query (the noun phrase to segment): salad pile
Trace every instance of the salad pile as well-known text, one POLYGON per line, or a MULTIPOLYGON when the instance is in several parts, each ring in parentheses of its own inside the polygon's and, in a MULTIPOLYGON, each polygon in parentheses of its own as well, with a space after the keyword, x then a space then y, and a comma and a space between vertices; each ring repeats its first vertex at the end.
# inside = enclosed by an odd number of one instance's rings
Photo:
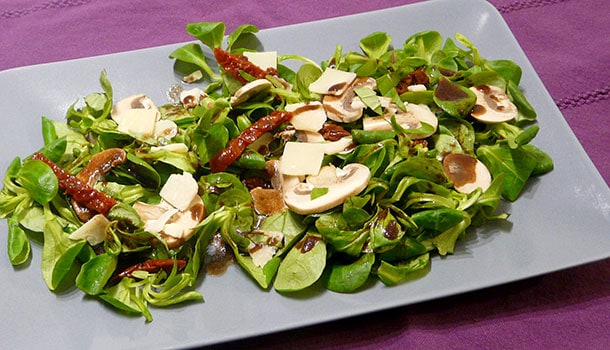
POLYGON ((304 56, 257 51, 239 44, 242 37, 255 35, 257 27, 244 24, 225 37, 225 25, 217 21, 187 24, 187 31, 200 41, 180 47, 170 54, 175 70, 185 78, 167 91, 172 102, 159 105, 142 93, 116 99, 105 70, 100 75, 101 92, 91 93, 68 108, 64 122, 42 117, 43 147, 24 159, 16 157, 8 167, 0 196, 0 216, 8 220, 8 255, 13 266, 27 263, 31 256, 31 240, 42 243, 42 277, 52 292, 76 288, 125 312, 152 320, 150 308, 204 300, 193 285, 206 268, 232 258, 262 289, 288 293, 319 285, 340 293, 356 292, 378 279, 385 285, 395 285, 424 275, 430 268, 431 256, 452 254, 456 243, 466 232, 491 220, 506 219, 509 214, 497 211, 502 200, 516 201, 530 177, 550 171, 554 165, 547 154, 530 143, 538 131, 535 112, 519 88, 521 68, 510 60, 485 60, 473 44, 461 34, 445 39, 435 30, 416 33, 395 47, 387 33, 375 32, 360 40, 360 52, 343 52, 341 45, 320 64, 304 56))

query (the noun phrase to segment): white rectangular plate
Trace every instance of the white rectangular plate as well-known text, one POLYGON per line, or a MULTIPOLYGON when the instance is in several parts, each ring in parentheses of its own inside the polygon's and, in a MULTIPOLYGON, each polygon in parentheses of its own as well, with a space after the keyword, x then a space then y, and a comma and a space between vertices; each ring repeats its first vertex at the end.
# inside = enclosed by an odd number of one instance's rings
MULTIPOLYGON (((283 296, 274 291, 262 291, 235 265, 221 277, 204 276, 196 288, 204 294, 205 302, 167 309, 152 309, 154 321, 148 325, 143 318, 123 316, 77 290, 56 294, 49 292, 42 279, 40 269, 40 245, 34 244, 32 261, 27 268, 13 268, 3 252, 0 259, 0 313, 4 321, 0 331, 0 342, 3 348, 150 348, 185 347, 211 344, 293 328, 414 303, 514 281, 610 257, 610 192, 573 134, 498 12, 488 3, 478 0, 458 1, 440 0, 357 15, 261 31, 257 36, 266 50, 305 55, 319 61, 327 59, 334 51, 336 44, 341 44, 344 50, 358 50, 358 40, 375 31, 385 31, 391 35, 395 46, 401 45, 407 37, 418 31, 431 29, 440 31, 447 38, 460 31, 476 44, 484 57, 513 59, 523 68, 522 89, 538 112, 541 131, 534 143, 551 154, 555 161, 555 170, 539 179, 533 179, 517 202, 504 207, 512 214, 507 222, 488 225, 469 235, 458 246, 454 255, 433 259, 431 272, 424 278, 395 287, 385 287, 380 283, 357 294, 341 294, 315 289, 292 296, 283 296)), ((159 104, 166 102, 165 91, 176 81, 168 55, 180 44, 149 49, 65 62, 14 69, 0 73, 0 109, 2 116, 0 159, 1 177, 14 156, 26 157, 42 145, 40 116, 62 119, 67 108, 75 99, 100 90, 98 80, 101 69, 106 69, 117 99, 135 93, 145 93, 159 104)), ((2 222, 0 252, 6 251, 6 223, 2 222)))

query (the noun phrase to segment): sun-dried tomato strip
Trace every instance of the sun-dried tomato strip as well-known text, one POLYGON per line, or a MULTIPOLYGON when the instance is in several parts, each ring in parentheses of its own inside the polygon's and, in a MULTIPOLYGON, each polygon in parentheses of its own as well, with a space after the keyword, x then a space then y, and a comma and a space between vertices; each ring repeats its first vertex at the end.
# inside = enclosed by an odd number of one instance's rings
POLYGON ((229 53, 217 47, 213 50, 215 58, 220 66, 228 73, 229 73, 237 79, 243 84, 247 84, 247 80, 240 74, 240 70, 258 79, 264 79, 267 75, 278 76, 278 70, 270 67, 265 70, 249 61, 247 57, 243 55, 229 53))
POLYGON ((107 215, 110 209, 116 204, 116 200, 112 197, 89 186, 84 182, 80 180, 75 176, 66 171, 40 153, 35 153, 32 157, 32 159, 41 160, 51 167, 59 182, 59 188, 64 191, 64 193, 72 197, 73 200, 100 214, 107 215))
POLYGON ((427 85, 430 83, 429 78, 424 69, 424 67, 421 67, 407 74, 399 83, 396 87, 398 94, 402 94, 408 91, 409 86, 418 84, 427 85))
POLYGON ((175 260, 171 259, 149 259, 131 266, 127 268, 113 277, 113 281, 117 281, 123 278, 128 277, 133 277, 133 273, 136 271, 144 271, 152 273, 156 273, 162 269, 168 271, 172 269, 175 263, 178 270, 182 270, 186 265, 187 261, 182 259, 175 260))
POLYGON ((324 123, 323 127, 318 131, 323 137, 327 141, 337 141, 341 138, 351 136, 351 133, 346 130, 340 125, 328 123, 324 123))
POLYGON ((266 132, 274 130, 292 118, 292 113, 284 111, 273 111, 272 113, 261 118, 245 129, 236 137, 229 141, 229 145, 224 149, 219 152, 209 161, 211 170, 213 172, 220 172, 226 170, 227 167, 237 160, 246 148, 262 135, 266 132))

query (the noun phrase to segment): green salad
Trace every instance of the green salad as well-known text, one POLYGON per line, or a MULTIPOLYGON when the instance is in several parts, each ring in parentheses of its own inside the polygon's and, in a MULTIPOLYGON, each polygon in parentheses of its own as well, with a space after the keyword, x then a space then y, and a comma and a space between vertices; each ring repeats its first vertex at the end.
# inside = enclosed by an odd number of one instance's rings
POLYGON ((287 294, 317 285, 338 293, 354 293, 376 282, 390 286, 426 276, 433 256, 452 254, 457 240, 491 220, 506 220, 509 215, 497 209, 503 200, 516 201, 531 178, 552 170, 553 162, 545 152, 530 143, 537 135, 536 113, 519 88, 521 68, 511 60, 486 60, 464 35, 444 39, 436 30, 417 33, 397 44, 384 32, 375 32, 361 39, 359 52, 344 52, 339 44, 323 63, 298 55, 255 50, 242 43, 259 31, 254 25, 242 25, 226 37, 223 22, 188 23, 186 31, 198 39, 168 54, 182 82, 167 87, 170 101, 155 101, 135 90, 132 96, 115 96, 106 70, 99 75, 101 88, 71 105, 62 121, 42 117, 43 147, 25 158, 16 157, 8 167, 0 196, 0 215, 8 221, 8 256, 13 266, 29 263, 32 241, 42 245, 42 276, 50 290, 59 293, 75 288, 126 313, 152 319, 150 308, 204 300, 194 287, 198 278, 212 266, 236 263, 265 291, 287 294))

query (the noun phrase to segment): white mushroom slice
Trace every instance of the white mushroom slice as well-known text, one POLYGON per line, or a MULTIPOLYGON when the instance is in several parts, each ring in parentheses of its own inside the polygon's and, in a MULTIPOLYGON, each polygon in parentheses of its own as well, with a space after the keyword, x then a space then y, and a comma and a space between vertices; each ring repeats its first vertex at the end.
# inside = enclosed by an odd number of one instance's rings
POLYGON ((429 133, 423 134, 415 134, 411 135, 411 138, 416 139, 421 139, 426 138, 434 134, 438 128, 438 119, 434 113, 430 109, 428 105, 422 104, 407 104, 406 107, 408 112, 411 112, 417 118, 420 123, 425 123, 429 125, 433 128, 429 133))
POLYGON ((322 104, 317 101, 312 102, 304 102, 292 104, 288 104, 285 106, 285 110, 292 113, 293 115, 290 122, 296 130, 302 130, 316 132, 322 128, 327 119, 326 113, 322 104))
POLYGON ((423 84, 415 84, 413 85, 409 85, 407 88, 407 90, 411 92, 426 91, 427 89, 425 85, 423 84))
POLYGON ((272 86, 271 82, 265 79, 258 79, 244 85, 237 90, 231 98, 231 105, 234 106, 241 104, 262 93, 269 90, 272 86))
POLYGON ((182 78, 183 82, 190 84, 202 79, 203 78, 203 74, 201 70, 197 70, 193 72, 182 78))
POLYGON ((343 71, 332 68, 327 68, 318 79, 309 85, 309 90, 312 92, 324 95, 330 94, 333 95, 341 95, 350 85, 356 77, 356 73, 343 71))
POLYGON ((340 139, 336 141, 329 142, 325 142, 321 143, 321 144, 324 149, 324 154, 331 155, 343 152, 349 149, 353 144, 353 140, 351 136, 347 136, 340 139))
POLYGON ((397 106, 392 104, 392 99, 389 97, 383 96, 379 96, 379 100, 382 107, 383 108, 390 108, 391 105, 395 106, 395 108, 399 108, 397 106))
POLYGON ((178 127, 176 123, 171 120, 166 119, 162 119, 157 121, 154 125, 154 132, 153 132, 155 139, 162 138, 166 140, 170 140, 177 135, 178 131, 178 127))
MULTIPOLYGON (((427 105, 411 104, 406 104, 406 112, 400 112, 394 115, 397 123, 406 129, 416 129, 422 127, 422 122, 431 125, 433 129, 429 133, 421 134, 408 134, 413 139, 422 139, 430 136, 438 129, 438 120, 437 118, 427 105)), ((391 121, 392 114, 375 117, 367 117, 363 119, 363 130, 370 131, 392 130, 391 121)))
MULTIPOLYGON (((150 232, 159 233, 163 231, 165 226, 172 216, 173 216, 179 212, 179 210, 175 208, 171 207, 164 210, 159 217, 150 218, 145 221, 145 225, 144 229, 150 232)), ((163 208, 163 206, 159 206, 159 208, 163 208)), ((135 204, 134 207, 135 209, 135 204)))
POLYGON ((137 94, 124 98, 120 100, 114 104, 111 113, 111 117, 115 122, 119 123, 122 117, 122 113, 127 110, 136 109, 143 109, 158 110, 158 109, 152 100, 147 96, 143 94, 137 94))
POLYGON ((334 121, 345 123, 353 122, 361 118, 364 110, 366 106, 362 100, 355 93, 354 88, 361 87, 367 87, 373 89, 377 86, 374 78, 356 78, 352 83, 341 95, 336 95, 328 94, 323 97, 323 104, 328 118, 334 121))
POLYGON ((182 211, 186 210, 190 205, 193 199, 197 196, 198 190, 198 186, 197 182, 190 173, 184 172, 182 175, 178 174, 172 174, 161 189, 159 195, 166 201, 176 208, 182 211))
POLYGON ((511 102, 509 97, 504 90, 499 87, 490 85, 478 85, 470 88, 476 95, 476 103, 471 113, 474 118, 484 123, 491 123, 489 124, 504 122, 514 119, 518 115, 517 107, 511 102))
POLYGON ((246 51, 243 54, 250 62, 264 70, 270 68, 277 69, 277 51, 253 52, 246 51))
POLYGON ((192 236, 193 230, 203 219, 205 213, 203 201, 200 196, 195 196, 189 205, 187 210, 179 212, 170 217, 161 232, 174 238, 186 241, 192 236))
POLYGON ((185 108, 191 108, 195 107, 199 105, 202 99, 208 96, 204 91, 199 88, 195 88, 188 90, 183 90, 180 94, 180 101, 185 108))
POLYGON ((156 152, 162 150, 164 150, 175 153, 184 154, 188 152, 188 147, 183 143, 172 143, 174 144, 170 144, 162 146, 152 146, 151 148, 151 152, 156 152))
POLYGON ((86 239, 89 244, 93 246, 104 242, 106 235, 106 231, 111 223, 103 214, 97 214, 94 216, 75 231, 70 234, 69 238, 73 240, 86 239))
POLYGON ((324 142, 326 141, 323 136, 319 133, 318 132, 306 131, 301 130, 296 132, 296 137, 299 142, 308 142, 313 143, 320 142, 324 142))
POLYGON ((491 184, 492 179, 489 171, 483 163, 477 159, 464 154, 454 153, 445 155, 443 162, 443 168, 447 176, 453 183, 456 190, 462 193, 470 193, 477 188, 481 188, 484 191, 488 189, 491 184))
POLYGON ((324 150, 323 145, 316 143, 286 142, 280 164, 280 173, 286 175, 291 175, 295 176, 304 175, 317 174, 321 166, 324 155, 324 150))
MULTIPOLYGON (((366 188, 371 176, 370 170, 364 165, 356 163, 346 165, 343 169, 333 169, 336 173, 336 182, 327 186, 328 190, 325 194, 314 199, 311 199, 310 192, 302 189, 310 189, 314 187, 311 183, 303 183, 288 189, 284 193, 284 199, 288 207, 296 213, 304 215, 320 213, 342 204, 349 197, 357 194, 366 188)), ((322 183, 333 182, 333 176, 323 177, 312 181, 322 183)), ((320 172, 326 174, 327 169, 320 172)))
POLYGON ((159 204, 153 205, 140 202, 134 203, 133 207, 140 216, 141 219, 145 221, 145 230, 159 234, 166 242, 169 248, 174 248, 180 245, 192 237, 195 228, 203 219, 205 215, 205 208, 201 197, 195 196, 189 204, 187 209, 183 211, 179 210, 163 200, 159 204))
POLYGON ((310 185, 312 189, 315 187, 328 187, 334 185, 340 181, 338 172, 339 170, 334 165, 330 164, 325 166, 320 169, 319 173, 315 175, 311 175, 306 178, 306 183, 310 185))
POLYGON ((330 155, 340 153, 350 149, 353 144, 353 140, 351 136, 347 136, 340 139, 336 141, 326 141, 320 133, 308 131, 298 131, 296 135, 298 141, 302 143, 316 143, 321 145, 325 154, 330 155))

